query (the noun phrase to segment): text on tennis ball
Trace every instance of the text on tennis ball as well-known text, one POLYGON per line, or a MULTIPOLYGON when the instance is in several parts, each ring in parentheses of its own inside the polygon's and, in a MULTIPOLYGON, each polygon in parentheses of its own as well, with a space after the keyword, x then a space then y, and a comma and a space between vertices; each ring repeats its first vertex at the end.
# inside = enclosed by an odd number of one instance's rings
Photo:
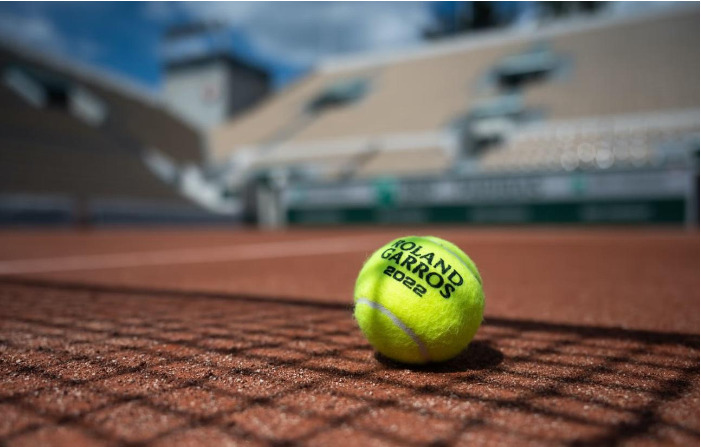
POLYGON ((384 273, 407 287, 420 297, 427 291, 423 284, 436 289, 441 289, 440 294, 443 298, 449 299, 455 290, 464 283, 464 279, 455 268, 438 255, 411 241, 398 240, 383 252, 381 257, 392 262, 405 271, 385 269, 384 273), (410 273, 416 276, 409 276, 410 273), (422 281, 417 281, 417 277, 422 281))

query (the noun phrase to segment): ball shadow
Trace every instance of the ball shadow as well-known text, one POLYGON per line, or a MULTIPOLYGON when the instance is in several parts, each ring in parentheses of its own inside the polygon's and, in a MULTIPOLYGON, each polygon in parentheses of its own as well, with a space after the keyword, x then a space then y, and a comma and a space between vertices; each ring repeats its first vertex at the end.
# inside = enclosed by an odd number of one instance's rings
POLYGON ((460 372, 472 370, 480 370, 492 368, 498 365, 503 361, 504 357, 501 351, 490 346, 489 343, 481 341, 474 341, 464 350, 457 356, 447 361, 419 365, 402 363, 388 358, 376 351, 375 356, 376 360, 381 363, 386 367, 392 369, 407 369, 415 371, 440 373, 453 372, 460 372))

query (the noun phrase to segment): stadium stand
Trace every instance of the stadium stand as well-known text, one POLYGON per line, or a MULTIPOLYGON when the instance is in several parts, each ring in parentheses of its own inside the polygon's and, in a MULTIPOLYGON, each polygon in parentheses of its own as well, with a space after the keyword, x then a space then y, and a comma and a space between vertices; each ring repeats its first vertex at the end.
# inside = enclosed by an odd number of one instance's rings
POLYGON ((679 165, 686 161, 686 152, 699 142, 697 137, 699 118, 698 110, 692 109, 673 113, 654 113, 607 117, 598 119, 556 120, 526 126, 485 154, 480 161, 481 170, 489 172, 513 172, 604 169, 619 167, 638 168, 642 167, 679 165))
POLYGON ((547 115, 555 119, 635 113, 659 110, 698 108, 699 84, 695 76, 699 71, 699 45, 698 41, 699 21, 695 13, 680 12, 670 16, 654 16, 646 20, 639 20, 572 34, 551 39, 550 44, 554 52, 571 56, 574 66, 568 76, 556 82, 538 84, 524 91, 527 103, 546 108, 547 115))
POLYGON ((482 172, 552 170, 606 169, 627 164, 634 166, 654 165, 671 140, 685 141, 698 136, 699 58, 698 4, 621 16, 587 16, 548 23, 538 28, 491 31, 424 45, 417 49, 330 61, 305 78, 238 119, 212 131, 209 142, 213 161, 230 165, 232 182, 239 181, 246 173, 279 166, 281 158, 290 166, 306 166, 321 179, 343 179, 390 175, 398 177, 430 175, 440 172, 482 172), (573 125, 587 127, 592 119, 626 123, 638 115, 651 128, 623 137, 624 130, 594 132, 599 136, 580 141, 554 138, 573 125), (431 135, 442 144, 396 146, 387 141, 410 141, 413 134, 431 135), (655 124, 656 119, 687 114, 678 125, 655 124))
MULTIPOLYGON (((699 214, 688 208, 698 176, 699 116, 699 28, 697 3, 616 15, 596 14, 542 22, 532 26, 486 31, 429 43, 411 49, 356 56, 324 62, 301 80, 203 136, 169 113, 156 98, 107 76, 10 47, 0 48, 0 188, 0 221, 37 220, 71 221, 69 214, 100 222, 142 220, 171 215, 175 220, 208 219, 213 213, 256 221, 261 216, 295 215, 291 207, 300 207, 299 220, 312 222, 323 213, 326 221, 344 221, 346 214, 359 221, 390 221, 397 216, 432 216, 424 209, 371 210, 389 203, 397 208, 422 205, 413 199, 421 196, 427 206, 438 197, 419 194, 431 190, 448 194, 440 200, 460 207, 433 213, 451 221, 486 221, 485 216, 552 216, 548 209, 463 209, 466 201, 481 200, 470 191, 509 191, 511 203, 528 200, 579 200, 578 185, 599 183, 598 173, 607 174, 609 191, 589 190, 589 201, 640 199, 638 182, 664 179, 667 189, 653 192, 655 203, 626 205, 667 222, 699 214), (345 187, 354 211, 331 209, 342 206, 345 187), (618 183, 626 185, 627 196, 620 194, 618 183), (559 195, 562 187, 567 182, 568 197, 559 195), (629 175, 629 170, 644 172, 643 176, 629 175), (335 199, 319 191, 335 191, 335 199), (361 202, 352 194, 363 190, 361 202)), ((596 213, 562 202, 571 215, 605 216, 608 205, 593 204, 596 213)), ((495 203, 508 197, 495 192, 495 203)))
POLYGON ((0 185, 0 220, 4 223, 70 223, 77 220, 86 223, 105 223, 137 221, 205 221, 217 218, 182 194, 178 187, 177 166, 202 163, 204 156, 202 143, 198 134, 160 108, 155 98, 109 80, 105 76, 15 47, 3 46, 0 50, 0 185), (161 169, 161 179, 147 163, 156 153, 173 168, 169 176, 161 169))

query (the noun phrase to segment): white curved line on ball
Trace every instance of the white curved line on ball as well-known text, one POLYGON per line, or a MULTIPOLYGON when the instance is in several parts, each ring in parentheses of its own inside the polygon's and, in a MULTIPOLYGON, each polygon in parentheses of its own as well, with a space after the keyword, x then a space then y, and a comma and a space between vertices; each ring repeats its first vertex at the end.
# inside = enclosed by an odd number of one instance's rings
POLYGON ((415 342, 424 361, 430 361, 430 356, 427 347, 415 332, 407 326, 395 315, 391 311, 380 304, 363 297, 356 299, 356 304, 364 304, 369 306, 374 309, 378 310, 392 320, 392 322, 415 342))

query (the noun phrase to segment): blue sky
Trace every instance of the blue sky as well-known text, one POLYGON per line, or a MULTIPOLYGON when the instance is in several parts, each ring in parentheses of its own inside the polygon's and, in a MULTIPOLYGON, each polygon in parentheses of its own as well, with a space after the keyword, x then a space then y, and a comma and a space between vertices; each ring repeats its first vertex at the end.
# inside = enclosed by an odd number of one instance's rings
POLYGON ((152 90, 159 89, 161 76, 160 65, 165 53, 161 38, 163 31, 173 24, 215 19, 225 22, 227 31, 219 37, 240 56, 270 71, 277 86, 284 85, 325 57, 363 51, 401 47, 418 43, 423 30, 435 20, 435 12, 450 8, 450 2, 431 4, 422 2, 410 3, 296 3, 238 2, 234 3, 194 2, 173 3, 169 2, 135 3, 107 2, 0 2, 0 39, 11 40, 37 50, 84 63, 122 75, 152 90))
MULTIPOLYGON (((243 58, 269 71, 276 86, 283 86, 325 58, 375 50, 384 50, 415 45, 421 43, 423 31, 436 23, 437 17, 465 7, 469 2, 155 2, 0 2, 0 39, 19 43, 40 51, 100 68, 125 77, 155 92, 161 84, 161 63, 165 54, 194 49, 202 42, 186 41, 171 47, 169 53, 162 43, 163 32, 173 24, 216 20, 224 23, 226 31, 219 35, 220 42, 243 58)), ((504 14, 528 11, 535 2, 495 2, 504 14)), ((620 8, 642 8, 641 2, 615 3, 620 8)))
POLYGON ((148 18, 143 11, 143 5, 136 3, 53 3, 12 2, 0 4, 0 31, 3 37, 11 39, 40 51, 58 55, 83 62, 125 75, 152 88, 158 85, 159 73, 157 61, 153 58, 158 54, 158 37, 164 25, 148 18))

